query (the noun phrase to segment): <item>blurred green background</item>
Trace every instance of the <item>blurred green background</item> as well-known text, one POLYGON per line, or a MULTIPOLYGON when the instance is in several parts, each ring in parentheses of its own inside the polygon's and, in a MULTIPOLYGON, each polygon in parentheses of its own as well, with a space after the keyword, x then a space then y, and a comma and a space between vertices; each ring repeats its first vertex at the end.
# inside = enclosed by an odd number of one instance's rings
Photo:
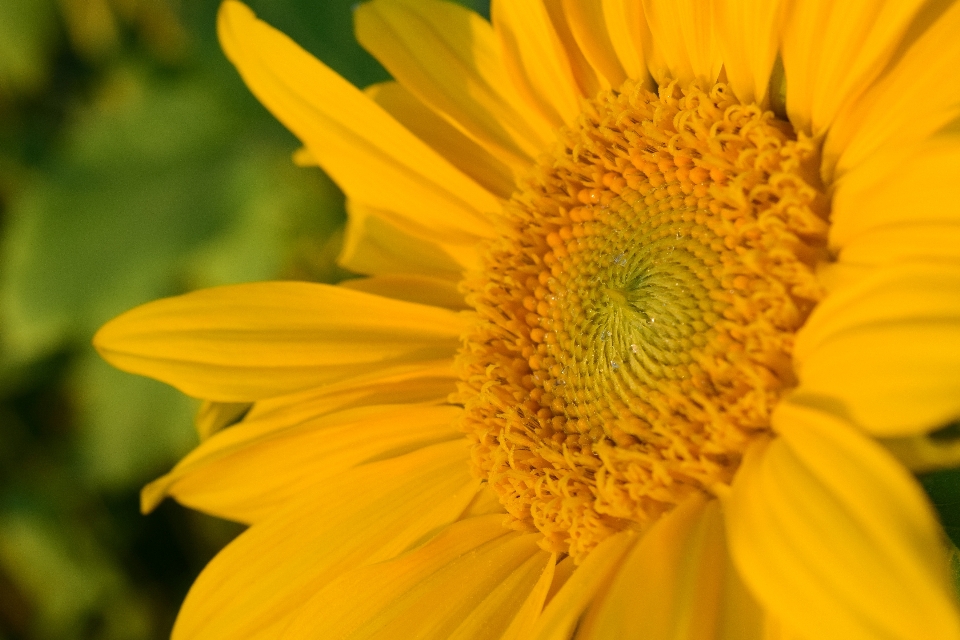
MULTIPOLYGON (((198 441, 191 422, 197 403, 158 383, 117 372, 99 360, 89 344, 94 330, 113 316, 151 299, 212 285, 279 278, 336 281, 350 275, 335 266, 344 216, 342 194, 319 170, 296 168, 289 157, 300 145, 250 95, 220 51, 214 30, 218 0, 0 0, 0 640, 166 638, 189 584, 212 556, 242 528, 192 512, 168 501, 148 517, 139 514, 138 495, 141 485, 163 473, 198 441)), ((388 78, 386 72, 353 42, 350 0, 248 0, 256 12, 360 87, 388 78)), ((960 542, 960 474, 948 470, 921 477, 953 539, 960 542)), ((488 0, 461 0, 464 4, 487 14, 488 0)))
MULTIPOLYGON (((197 442, 192 422, 197 403, 158 383, 117 372, 98 359, 89 342, 97 327, 117 314, 152 299, 210 285, 283 278, 335 281, 349 275, 334 266, 344 217, 342 193, 318 170, 294 167, 290 158, 299 145, 251 96, 219 49, 214 25, 219 0, 1 0, 0 5, 0 435, 0 640, 166 638, 191 581, 218 549, 241 530, 239 526, 194 513, 168 501, 148 517, 139 514, 138 493, 144 483, 163 473, 197 442)), ((360 87, 388 78, 386 72, 354 43, 350 0, 249 0, 253 10, 360 87)), ((485 13, 487 1, 461 2, 485 13)))

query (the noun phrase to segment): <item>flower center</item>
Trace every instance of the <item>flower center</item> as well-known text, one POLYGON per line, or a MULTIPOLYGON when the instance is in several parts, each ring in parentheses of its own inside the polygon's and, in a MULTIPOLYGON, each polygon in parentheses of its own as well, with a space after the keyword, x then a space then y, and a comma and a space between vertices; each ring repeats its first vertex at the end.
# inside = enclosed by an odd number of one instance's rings
POLYGON ((779 398, 795 384, 791 360, 794 336, 822 294, 812 267, 823 254, 827 229, 825 198, 813 185, 817 162, 814 144, 756 105, 741 105, 722 83, 711 87, 667 85, 658 95, 629 82, 589 103, 575 124, 562 130, 554 153, 543 157, 508 204, 501 236, 487 248, 483 271, 468 276, 462 285, 478 316, 457 357, 461 381, 456 399, 465 406, 464 428, 474 444, 474 470, 495 490, 518 527, 542 531, 545 547, 580 557, 604 538, 627 527, 643 528, 691 494, 730 482, 751 439, 769 430, 770 415, 779 398))

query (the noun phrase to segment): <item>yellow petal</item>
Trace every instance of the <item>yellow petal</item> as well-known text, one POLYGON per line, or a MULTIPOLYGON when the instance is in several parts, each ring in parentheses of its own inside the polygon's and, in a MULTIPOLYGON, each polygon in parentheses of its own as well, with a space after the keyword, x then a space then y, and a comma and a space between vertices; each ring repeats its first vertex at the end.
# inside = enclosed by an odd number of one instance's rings
POLYGON ((291 282, 274 282, 218 287, 149 303, 126 313, 106 324, 96 335, 93 342, 103 357, 117 368, 162 380, 193 396, 224 402, 252 401, 368 374, 384 367, 423 364, 449 359, 457 348, 463 320, 453 311, 387 299, 328 285, 291 282))
MULTIPOLYGON (((650 32, 642 4, 634 0, 602 0, 602 6, 607 33, 621 65, 627 76, 644 86, 652 86, 649 80, 652 67, 649 57, 652 47, 650 32)), ((654 78, 661 77, 655 71, 654 78)))
POLYGON ((478 488, 468 469, 468 448, 456 440, 397 458, 358 467, 331 480, 323 489, 291 503, 268 520, 251 527, 216 556, 198 577, 185 600, 173 632, 173 640, 217 638, 242 640, 276 638, 310 598, 330 582, 351 569, 392 559, 428 534, 454 520, 478 488))
POLYGON ((782 3, 778 0, 714 0, 713 4, 719 50, 722 56, 728 83, 742 103, 756 102, 761 105, 767 105, 769 100, 768 89, 771 74, 777 54, 782 17, 782 3))
POLYGON ((463 296, 458 289, 457 284, 449 280, 423 276, 405 275, 384 275, 367 278, 359 278, 341 282, 339 286, 349 289, 384 297, 426 305, 456 310, 468 309, 463 296))
POLYGON ((796 634, 786 626, 775 616, 768 613, 765 618, 764 623, 764 631, 763 640, 806 640, 796 634))
POLYGON ((606 19, 604 13, 604 0, 562 0, 562 7, 572 34, 581 51, 602 82, 603 88, 618 88, 626 80, 627 76, 618 58, 606 26, 606 19))
POLYGON ((678 80, 682 83, 688 83, 699 78, 711 84, 718 79, 722 63, 713 14, 713 4, 702 0, 643 0, 644 13, 653 38, 654 49, 665 68, 660 70, 650 66, 655 79, 662 85, 669 80, 678 80))
POLYGON ((526 107, 510 80, 496 37, 490 24, 478 15, 460 6, 438 0, 376 0, 361 5, 355 12, 355 28, 358 41, 405 87, 435 111, 443 115, 517 173, 524 171, 554 137, 552 126, 536 112, 526 107))
POLYGON ((726 638, 739 640, 760 639, 763 628, 762 612, 745 589, 729 559, 719 503, 696 494, 658 521, 646 532, 623 562, 605 595, 596 601, 579 627, 577 640, 605 640, 611 638, 642 638, 650 640, 669 640, 711 638, 726 638))
POLYGON ((215 433, 241 420, 251 407, 252 403, 227 403, 206 401, 202 404, 195 417, 195 425, 201 441, 205 440, 215 433))
POLYGON ((956 321, 931 321, 867 327, 841 335, 822 346, 805 358, 801 374, 802 384, 796 392, 798 398, 849 418, 876 437, 893 437, 927 432, 944 426, 958 415, 959 402, 955 382, 960 374, 960 353, 956 321))
MULTIPOLYGON (((898 58, 891 70, 850 106, 840 111, 825 141, 821 172, 828 183, 856 167, 886 146, 904 148, 923 140, 955 119, 960 111, 960 83, 951 81, 960 62, 960 3, 953 4, 898 58)), ((788 99, 794 89, 788 76, 788 99)), ((891 0, 890 4, 909 6, 914 3, 901 3, 891 0)))
POLYGON ((955 205, 960 199, 960 140, 955 137, 944 137, 918 145, 908 145, 872 155, 859 166, 845 174, 838 182, 833 198, 829 236, 830 247, 835 251, 840 251, 861 236, 884 227, 903 229, 908 225, 923 223, 960 225, 960 209, 955 205))
POLYGON ((451 359, 443 362, 408 366, 379 368, 368 375, 348 379, 295 393, 261 400, 254 403, 245 419, 250 420, 268 419, 280 423, 292 424, 310 418, 348 409, 379 404, 443 403, 455 386, 457 378, 451 359))
POLYGON ((437 639, 452 640, 523 640, 542 609, 545 596, 552 580, 557 556, 540 551, 515 570, 500 584, 490 592, 449 637, 437 635, 437 639))
POLYGON ((960 467, 960 439, 954 437, 946 438, 936 437, 940 434, 933 433, 880 440, 881 444, 897 458, 899 462, 915 473, 922 473, 951 468, 960 467))
POLYGON ((546 8, 543 0, 494 0, 491 4, 491 21, 504 53, 505 67, 530 107, 537 110, 555 129, 573 121, 580 112, 580 93, 568 58, 546 8))
POLYGON ((499 497, 495 491, 489 487, 488 483, 484 483, 474 498, 461 515, 460 519, 466 519, 479 516, 497 514, 506 515, 506 511, 500 502, 499 497))
POLYGON ((218 19, 218 30, 225 53, 236 66, 247 85, 260 101, 306 145, 311 155, 350 197, 371 206, 390 210, 402 218, 429 225, 453 238, 492 236, 490 216, 499 211, 499 202, 495 197, 464 175, 403 127, 364 94, 282 34, 256 18, 245 5, 229 0, 222 5, 218 19))
POLYGON ((724 575, 724 582, 721 588, 721 598, 717 626, 717 640, 750 640, 757 639, 770 640, 768 617, 760 604, 747 587, 733 562, 724 534, 726 553, 724 557, 727 569, 724 575))
POLYGON ((838 260, 844 263, 868 266, 877 266, 908 261, 947 261, 960 262, 960 221, 956 224, 908 224, 900 226, 881 227, 867 232, 848 243, 840 252, 838 260))
POLYGON ((924 4, 923 0, 850 0, 843 2, 828 0, 792 1, 783 26, 782 56, 787 83, 787 111, 794 128, 818 136, 829 127, 843 106, 859 96, 889 62, 917 11, 924 4))
POLYGON ((824 288, 827 293, 832 293, 843 288, 855 285, 860 280, 873 272, 873 267, 844 262, 821 262, 816 267, 817 280, 824 288))
POLYGON ((286 631, 284 638, 358 638, 388 640, 443 640, 466 638, 473 640, 498 640, 553 558, 536 545, 538 534, 522 534, 505 530, 499 516, 485 516, 452 524, 423 546, 394 560, 350 571, 313 596, 286 631))
POLYGON ((293 153, 291 159, 296 166, 303 167, 309 167, 318 166, 317 162, 306 147, 302 147, 293 153))
POLYGON ((794 353, 801 366, 806 356, 837 336, 870 325, 929 320, 960 319, 960 264, 938 263, 914 263, 906 262, 875 269, 855 286, 844 288, 825 298, 816 308, 798 334, 794 353))
POLYGON ((550 600, 536 624, 529 637, 536 640, 567 640, 571 635, 580 617, 595 597, 605 589, 621 560, 635 542, 636 535, 628 530, 609 537, 603 541, 591 552, 560 589, 550 600))
POLYGON ((549 604, 572 576, 577 568, 572 557, 568 556, 556 564, 554 571, 554 575, 552 583, 546 597, 545 604, 549 604))
POLYGON ((227 519, 247 523, 262 521, 298 497, 321 491, 327 482, 352 468, 372 460, 393 457, 443 441, 463 437, 454 424, 461 410, 453 406, 375 405, 316 416, 306 415, 294 422, 286 415, 247 420, 207 440, 187 456, 169 473, 150 484, 143 491, 143 505, 148 512, 167 494, 192 508, 227 519))
POLYGON ((940 531, 919 485, 886 451, 846 423, 830 415, 782 402, 774 414, 773 425, 781 437, 750 450, 734 481, 732 493, 725 503, 728 537, 734 560, 751 591, 771 612, 802 637, 829 640, 874 640, 878 638, 937 638, 941 640, 960 639, 960 620, 947 571, 947 562, 940 531))
POLYGON ((383 82, 367 88, 366 93, 410 131, 449 161, 460 170, 499 198, 509 198, 514 190, 515 178, 510 168, 427 106, 397 82, 383 82))
POLYGON ((343 267, 358 273, 373 275, 410 274, 444 279, 456 282, 460 280, 465 269, 480 261, 473 242, 455 243, 444 242, 444 238, 397 218, 386 211, 376 210, 355 201, 347 201, 348 216, 343 247, 336 261, 343 267))
POLYGON ((578 88, 579 95, 588 98, 596 96, 599 91, 607 86, 584 55, 571 29, 571 22, 564 8, 564 0, 542 0, 570 65, 573 76, 578 88))
POLYGON ((557 558, 553 553, 538 580, 527 596, 521 608, 514 617, 506 631, 497 640, 525 640, 530 637, 530 633, 542 611, 548 595, 553 588, 556 581, 557 558))
POLYGON ((851 286, 837 290, 820 303, 798 335, 794 355, 800 382, 797 395, 818 397, 822 406, 835 406, 838 411, 874 435, 888 437, 914 434, 936 429, 960 415, 960 398, 956 383, 960 375, 960 263, 906 263, 877 269, 851 286))

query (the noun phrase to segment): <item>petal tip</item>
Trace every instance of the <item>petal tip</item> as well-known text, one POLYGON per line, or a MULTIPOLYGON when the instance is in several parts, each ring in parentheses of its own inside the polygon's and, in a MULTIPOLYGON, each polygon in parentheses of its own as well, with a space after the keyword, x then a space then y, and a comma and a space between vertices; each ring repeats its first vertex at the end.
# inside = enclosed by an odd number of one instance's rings
POLYGON ((105 360, 112 363, 111 357, 117 350, 119 339, 119 332, 118 327, 122 326, 125 313, 110 320, 100 327, 93 336, 91 340, 92 345, 99 355, 105 360))
POLYGON ((169 476, 166 475, 144 486, 140 494, 140 509, 142 514, 146 515, 154 511, 167 496, 172 482, 169 476))

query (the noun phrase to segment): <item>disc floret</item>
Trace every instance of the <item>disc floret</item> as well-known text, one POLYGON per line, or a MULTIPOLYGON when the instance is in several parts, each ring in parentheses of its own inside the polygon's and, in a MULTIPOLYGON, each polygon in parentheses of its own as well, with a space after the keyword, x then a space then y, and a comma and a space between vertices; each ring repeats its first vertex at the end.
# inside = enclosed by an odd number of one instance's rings
POLYGON ((631 82, 588 103, 576 123, 560 131, 554 152, 543 157, 508 204, 502 234, 487 247, 484 268, 462 283, 478 319, 464 339, 458 362, 461 379, 457 400, 465 406, 464 428, 474 444, 474 469, 496 491, 518 527, 540 530, 546 548, 581 556, 609 534, 630 526, 641 529, 690 495, 730 481, 749 442, 769 430, 771 409, 795 383, 791 361, 794 335, 822 295, 813 267, 823 255, 827 228, 824 196, 815 186, 817 155, 812 141, 795 135, 789 125, 755 105, 739 103, 724 84, 661 87, 659 96, 631 82))

